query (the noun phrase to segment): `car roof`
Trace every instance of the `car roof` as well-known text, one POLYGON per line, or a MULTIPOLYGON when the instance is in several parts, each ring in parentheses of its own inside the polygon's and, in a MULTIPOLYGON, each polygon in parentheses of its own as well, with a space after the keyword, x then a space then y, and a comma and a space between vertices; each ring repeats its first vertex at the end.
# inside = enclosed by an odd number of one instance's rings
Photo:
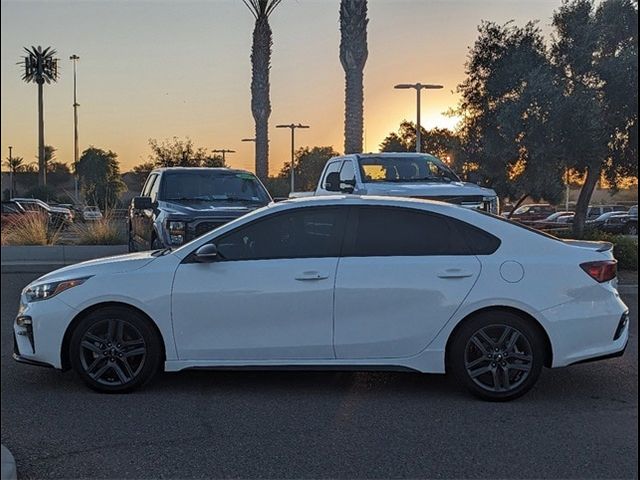
POLYGON ((418 208, 431 207, 431 209, 454 210, 465 209, 457 205, 440 201, 414 198, 388 196, 360 195, 320 195, 307 197, 293 198, 270 204, 271 209, 278 206, 290 207, 303 206, 317 206, 348 205, 395 206, 411 208, 418 208))
POLYGON ((214 171, 234 173, 242 173, 254 175, 253 173, 246 170, 239 169, 235 169, 224 167, 162 167, 153 169, 152 172, 158 173, 166 172, 170 172, 177 171, 175 172, 186 171, 214 171))

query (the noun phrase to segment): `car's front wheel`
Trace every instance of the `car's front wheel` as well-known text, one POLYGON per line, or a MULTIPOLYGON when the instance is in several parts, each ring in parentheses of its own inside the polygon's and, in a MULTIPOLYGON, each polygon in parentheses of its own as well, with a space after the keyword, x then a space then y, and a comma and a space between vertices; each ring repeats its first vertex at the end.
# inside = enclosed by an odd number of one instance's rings
POLYGON ((467 320, 458 331, 452 341, 449 353, 449 364, 455 375, 467 389, 480 398, 493 401, 506 401, 514 399, 524 394, 532 388, 541 373, 545 358, 545 344, 537 328, 529 321, 511 312, 499 311, 487 311, 467 320))
POLYGON ((72 367, 89 387, 95 390, 108 393, 126 393, 148 382, 159 369, 162 357, 161 339, 145 317, 136 311, 121 307, 107 307, 93 312, 79 322, 72 335, 69 353, 72 367))

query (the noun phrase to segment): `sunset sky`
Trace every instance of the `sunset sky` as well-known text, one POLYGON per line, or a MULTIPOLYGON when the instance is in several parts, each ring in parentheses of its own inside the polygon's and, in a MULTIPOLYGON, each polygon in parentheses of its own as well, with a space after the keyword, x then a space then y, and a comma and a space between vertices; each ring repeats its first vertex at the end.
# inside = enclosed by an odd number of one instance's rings
MULTIPOLYGON (((253 137, 253 120, 250 110, 250 50, 253 18, 241 0, 175 1, 26 1, 1 1, 1 158, 8 157, 8 145, 13 145, 13 154, 34 162, 37 154, 37 85, 22 83, 18 64, 24 46, 39 45, 57 48, 61 72, 59 83, 45 87, 45 142, 58 148, 58 160, 71 163, 73 148, 72 71, 69 55, 79 54, 78 81, 81 150, 91 145, 117 152, 124 171, 149 159, 148 138, 190 137, 198 147, 235 149, 228 159, 230 166, 253 170, 253 144, 240 142, 243 137, 253 137)), ((365 150, 376 151, 385 134, 396 129, 402 119, 415 119, 415 100, 413 92, 393 90, 394 83, 419 81, 444 84, 444 89, 423 94, 423 126, 454 127, 456 120, 443 114, 458 102, 454 87, 464 79, 464 64, 468 50, 477 36, 476 26, 483 20, 523 23, 536 18, 546 33, 559 0, 369 0, 369 56, 365 71, 365 150)), ((339 0, 284 0, 271 18, 274 39, 271 76, 270 169, 274 175, 289 158, 290 132, 273 128, 278 123, 304 122, 312 127, 297 134, 297 146, 331 145, 342 152, 344 74, 338 58, 339 35, 338 18, 339 0)))

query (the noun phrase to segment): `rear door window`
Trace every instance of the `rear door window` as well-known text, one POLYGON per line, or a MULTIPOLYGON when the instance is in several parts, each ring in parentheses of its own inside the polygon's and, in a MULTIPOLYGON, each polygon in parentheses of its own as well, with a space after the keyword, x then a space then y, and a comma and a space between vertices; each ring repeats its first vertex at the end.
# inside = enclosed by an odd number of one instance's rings
POLYGON ((454 228, 447 217, 417 210, 398 207, 384 207, 365 206, 355 207, 349 220, 350 228, 343 256, 423 256, 446 255, 468 255, 472 253, 465 242, 454 228))

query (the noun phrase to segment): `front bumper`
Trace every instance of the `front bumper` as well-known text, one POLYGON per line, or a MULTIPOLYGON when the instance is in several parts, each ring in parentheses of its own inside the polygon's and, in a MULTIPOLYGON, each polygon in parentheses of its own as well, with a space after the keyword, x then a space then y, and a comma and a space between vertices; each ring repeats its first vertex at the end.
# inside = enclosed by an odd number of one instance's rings
POLYGON ((33 365, 62 368, 61 352, 64 335, 76 312, 64 302, 55 297, 47 300, 25 304, 21 304, 19 312, 13 325, 13 338, 14 342, 13 357, 18 362, 33 365), (17 323, 20 317, 29 317, 32 325, 28 326, 17 323))

